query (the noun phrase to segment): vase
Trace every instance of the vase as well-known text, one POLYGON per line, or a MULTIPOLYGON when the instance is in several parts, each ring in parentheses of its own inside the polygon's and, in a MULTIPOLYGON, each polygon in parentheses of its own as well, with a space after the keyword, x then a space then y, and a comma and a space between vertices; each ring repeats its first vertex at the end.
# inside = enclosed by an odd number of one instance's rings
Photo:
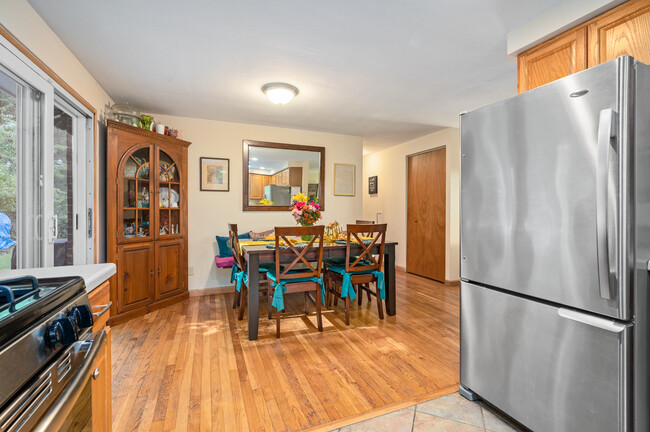
MULTIPOLYGON (((305 242, 310 242, 312 240, 313 236, 314 235, 303 235, 302 237, 301 235, 301 240, 305 242)), ((313 226, 313 224, 309 224, 307 225, 301 225, 304 226, 313 226)))

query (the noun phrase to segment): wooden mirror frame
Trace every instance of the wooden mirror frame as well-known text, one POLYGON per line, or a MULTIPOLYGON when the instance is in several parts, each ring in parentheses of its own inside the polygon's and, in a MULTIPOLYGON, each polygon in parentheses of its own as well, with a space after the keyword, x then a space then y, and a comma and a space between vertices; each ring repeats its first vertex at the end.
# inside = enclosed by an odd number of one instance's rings
POLYGON ((289 211, 288 207, 280 206, 249 206, 249 147, 259 147, 316 152, 320 153, 320 165, 319 194, 320 200, 319 204, 321 212, 325 210, 324 184, 325 180, 325 147, 268 142, 248 140, 243 140, 243 211, 289 211))

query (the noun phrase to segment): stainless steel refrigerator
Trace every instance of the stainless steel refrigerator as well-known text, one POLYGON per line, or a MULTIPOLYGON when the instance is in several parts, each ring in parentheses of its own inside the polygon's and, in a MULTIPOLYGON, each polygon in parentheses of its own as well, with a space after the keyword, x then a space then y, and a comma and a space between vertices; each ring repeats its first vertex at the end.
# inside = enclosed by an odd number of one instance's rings
POLYGON ((650 399, 648 338, 650 234, 650 68, 629 57, 623 57, 461 116, 461 394, 483 398, 531 430, 542 432, 650 431, 650 399))

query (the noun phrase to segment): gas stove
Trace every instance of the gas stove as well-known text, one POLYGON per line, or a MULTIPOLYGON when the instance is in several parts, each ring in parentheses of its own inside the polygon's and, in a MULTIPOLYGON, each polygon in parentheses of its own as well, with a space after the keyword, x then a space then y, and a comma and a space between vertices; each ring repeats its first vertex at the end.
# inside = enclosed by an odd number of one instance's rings
POLYGON ((103 341, 103 335, 91 335, 93 317, 83 279, 78 277, 39 279, 31 277, 22 277, 15 279, 0 281, 0 432, 28 431, 37 430, 38 426, 57 403, 58 396, 65 393, 67 383, 74 379, 82 365, 88 370, 90 351, 96 352, 103 341), (91 347, 94 338, 99 343, 91 347))

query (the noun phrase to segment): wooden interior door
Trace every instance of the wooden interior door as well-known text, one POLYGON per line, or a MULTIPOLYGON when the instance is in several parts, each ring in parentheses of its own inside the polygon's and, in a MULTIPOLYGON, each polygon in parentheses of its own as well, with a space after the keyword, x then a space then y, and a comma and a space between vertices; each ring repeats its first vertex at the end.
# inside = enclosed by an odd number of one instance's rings
POLYGON ((127 245, 119 246, 118 251, 118 313, 136 309, 148 305, 151 301, 153 295, 154 271, 153 273, 154 261, 154 247, 152 243, 148 242, 146 243, 136 243, 127 245))
POLYGON ((184 262, 183 258, 183 245, 181 241, 170 241, 166 242, 157 242, 155 248, 156 272, 155 295, 155 300, 159 300, 179 293, 182 287, 182 266, 184 262))
POLYGON ((650 3, 646 0, 630 0, 590 21, 588 28, 589 54, 588 62, 590 67, 612 60, 623 55, 629 55, 646 64, 650 64, 650 3))
POLYGON ((445 283, 446 192, 446 149, 442 148, 417 155, 408 157, 407 204, 407 272, 433 279, 445 283))
POLYGON ((569 75, 586 69, 587 62, 586 43, 586 27, 582 27, 562 34, 523 53, 518 56, 518 93, 523 92, 551 82, 569 75))

